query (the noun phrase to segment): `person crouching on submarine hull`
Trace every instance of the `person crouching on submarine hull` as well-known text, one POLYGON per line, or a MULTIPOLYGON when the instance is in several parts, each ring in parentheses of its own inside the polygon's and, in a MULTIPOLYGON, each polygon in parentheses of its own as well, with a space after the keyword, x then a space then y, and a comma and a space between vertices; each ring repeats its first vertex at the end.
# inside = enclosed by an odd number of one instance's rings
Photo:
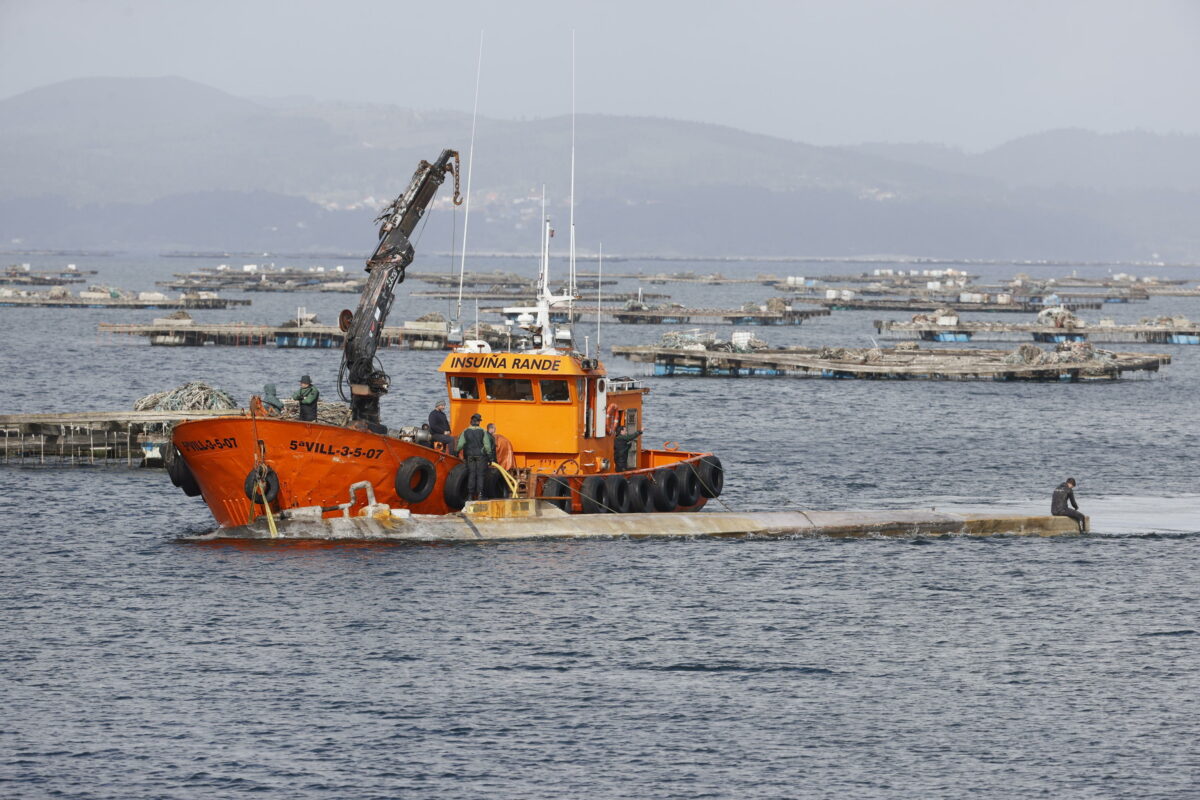
POLYGON ((1056 516, 1065 516, 1074 519, 1079 527, 1080 532, 1084 531, 1086 520, 1085 516, 1078 510, 1078 506, 1073 493, 1076 483, 1075 478, 1068 478, 1065 482, 1056 487, 1052 495, 1051 515, 1056 516))

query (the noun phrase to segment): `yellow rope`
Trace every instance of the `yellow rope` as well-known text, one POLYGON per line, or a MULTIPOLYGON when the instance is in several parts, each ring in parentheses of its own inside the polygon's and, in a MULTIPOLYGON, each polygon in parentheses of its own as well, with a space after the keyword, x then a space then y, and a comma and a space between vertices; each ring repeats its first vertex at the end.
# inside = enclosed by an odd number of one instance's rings
POLYGON ((276 525, 270 505, 266 498, 265 483, 260 479, 256 481, 256 489, 262 501, 268 520, 268 524, 272 539, 278 538, 278 533, 276 525))
POLYGON ((496 468, 508 486, 512 497, 516 497, 518 493, 518 485, 515 479, 510 474, 510 473, 496 462, 492 462, 492 466, 496 468))

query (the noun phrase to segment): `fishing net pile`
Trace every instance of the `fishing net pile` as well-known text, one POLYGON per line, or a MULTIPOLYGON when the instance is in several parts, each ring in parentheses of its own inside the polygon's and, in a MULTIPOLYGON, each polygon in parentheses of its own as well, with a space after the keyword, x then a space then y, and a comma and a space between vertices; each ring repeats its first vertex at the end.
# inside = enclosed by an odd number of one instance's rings
MULTIPOLYGON (((630 311, 669 311, 685 309, 685 305, 675 302, 667 302, 655 304, 647 303, 640 299, 631 298, 624 303, 623 310, 630 311)), ((762 309, 755 305, 753 309, 743 309, 748 310, 760 311, 762 309)))
POLYGON ((89 285, 87 292, 94 294, 104 294, 113 299, 130 299, 136 297, 136 293, 126 290, 106 285, 89 285))
POLYGON ((511 341, 513 334, 507 327, 485 323, 480 323, 473 325, 465 326, 462 335, 465 340, 477 340, 487 342, 492 348, 506 347, 511 341))
MULTIPOLYGON (((345 427, 351 423, 351 410, 348 404, 340 402, 333 402, 317 401, 317 421, 322 423, 345 427)), ((299 419, 299 401, 290 399, 282 399, 284 407, 280 416, 285 419, 299 419)))
POLYGON ((672 331, 662 334, 660 341, 660 346, 670 349, 685 350, 710 350, 717 343, 716 336, 712 332, 695 329, 687 331, 672 331))
POLYGON ((147 411, 152 410, 165 411, 222 410, 237 409, 238 404, 231 395, 224 391, 199 381, 187 383, 172 390, 154 393, 143 397, 134 403, 134 411, 147 411))
POLYGON ((741 310, 748 313, 760 313, 781 314, 786 312, 789 308, 786 299, 779 297, 771 297, 766 300, 765 305, 755 302, 747 302, 742 305, 741 310))
POLYGON ((1046 351, 1031 343, 1023 344, 1003 358, 1006 364, 1035 366, 1044 365, 1067 364, 1090 365, 1094 367, 1103 367, 1115 360, 1115 354, 1109 351, 1097 349, 1090 342, 1078 341, 1059 343, 1054 351, 1046 351))
POLYGON ((423 315, 417 318, 415 322, 428 323, 446 323, 446 318, 441 312, 432 312, 423 315))
POLYGON ((1059 306, 1044 309, 1039 312, 1037 320, 1040 325, 1051 325, 1058 328, 1070 329, 1086 327, 1087 323, 1079 318, 1072 312, 1064 307, 1059 306))
POLYGON ((1140 319, 1140 324, 1147 325, 1152 325, 1168 327, 1187 327, 1194 324, 1185 316, 1178 315, 1174 316, 1145 317, 1140 319))
POLYGON ((164 319, 170 320, 189 321, 193 319, 187 311, 182 310, 178 310, 168 315, 164 319))
POLYGON ((824 346, 817 352, 817 358, 825 360, 848 361, 864 364, 882 362, 884 353, 880 348, 837 348, 824 346))
POLYGON ((931 312, 925 313, 923 312, 912 315, 912 322, 919 323, 923 323, 938 324, 940 319, 947 318, 951 318, 955 324, 958 320, 958 313, 955 309, 948 307, 943 307, 931 312))

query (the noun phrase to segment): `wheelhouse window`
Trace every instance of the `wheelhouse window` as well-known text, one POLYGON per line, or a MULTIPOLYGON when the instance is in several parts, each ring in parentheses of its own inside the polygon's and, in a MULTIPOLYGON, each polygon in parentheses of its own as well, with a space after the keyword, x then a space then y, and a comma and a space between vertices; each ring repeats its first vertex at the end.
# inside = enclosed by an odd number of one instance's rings
POLYGON ((457 376, 453 376, 450 380, 451 395, 452 399, 462 399, 475 400, 479 399, 478 383, 476 377, 457 376))
POLYGON ((531 379, 486 378, 485 383, 487 399, 501 401, 517 401, 532 402, 534 399, 531 379))
POLYGON ((541 397, 543 402, 570 402, 570 393, 568 380, 552 380, 544 379, 540 381, 541 397))

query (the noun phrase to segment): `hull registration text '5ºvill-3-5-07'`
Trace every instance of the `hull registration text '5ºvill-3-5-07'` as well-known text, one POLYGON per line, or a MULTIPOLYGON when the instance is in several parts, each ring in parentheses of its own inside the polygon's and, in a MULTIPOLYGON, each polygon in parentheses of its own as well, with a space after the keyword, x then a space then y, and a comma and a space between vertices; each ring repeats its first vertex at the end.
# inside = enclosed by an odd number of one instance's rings
POLYGON ((223 437, 225 438, 183 441, 178 443, 178 447, 182 450, 190 452, 201 452, 213 450, 221 450, 234 449, 238 447, 236 437, 223 437))
POLYGON ((384 453, 383 449, 331 445, 321 442, 316 442, 297 440, 290 440, 289 449, 293 451, 303 451, 311 453, 345 457, 377 459, 384 453))

